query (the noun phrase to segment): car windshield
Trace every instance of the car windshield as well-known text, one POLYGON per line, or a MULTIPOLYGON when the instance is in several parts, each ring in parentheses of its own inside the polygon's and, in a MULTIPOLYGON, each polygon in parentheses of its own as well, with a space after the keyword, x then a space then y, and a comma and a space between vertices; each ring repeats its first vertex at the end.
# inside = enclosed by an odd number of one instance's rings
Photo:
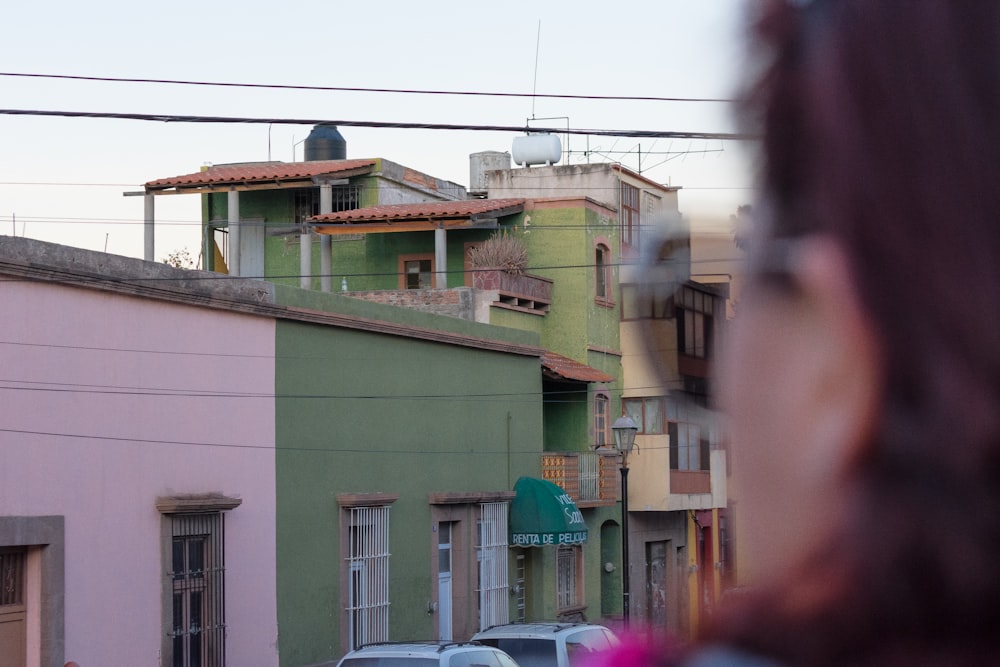
POLYGON ((480 642, 499 648, 511 656, 520 667, 551 667, 557 664, 556 642, 550 639, 512 638, 480 638, 480 642))
POLYGON ((357 656, 359 657, 345 658, 341 663, 341 667, 438 667, 438 659, 434 658, 421 658, 402 656, 357 656))
POLYGON ((568 662, 571 666, 580 664, 586 661, 587 656, 592 653, 604 651, 612 647, 616 641, 611 633, 601 628, 588 628, 573 633, 566 636, 566 646, 568 662))
POLYGON ((490 650, 477 650, 473 651, 463 651, 455 653, 451 656, 448 663, 448 667, 512 667, 518 667, 501 653, 490 650))

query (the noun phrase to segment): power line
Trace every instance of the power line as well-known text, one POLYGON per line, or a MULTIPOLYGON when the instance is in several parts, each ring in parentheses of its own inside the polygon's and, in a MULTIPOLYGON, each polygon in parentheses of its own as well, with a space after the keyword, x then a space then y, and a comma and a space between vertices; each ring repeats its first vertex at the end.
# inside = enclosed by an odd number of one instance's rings
MULTIPOLYGON (((25 385, 32 384, 55 385, 46 387, 34 386, 9 386, 0 384, 0 390, 23 391, 55 393, 138 396, 145 396, 163 398, 185 398, 254 399, 366 401, 419 401, 442 400, 457 402, 468 402, 491 401, 504 398, 522 401, 530 399, 534 402, 545 396, 544 392, 531 393, 431 394, 374 395, 360 394, 277 394, 191 390, 104 386, 98 385, 74 385, 58 386, 64 383, 0 380, 0 382, 21 382, 25 385)), ((587 394, 586 389, 573 392, 559 392, 560 394, 577 393, 587 394)))
POLYGON ((397 94, 504 97, 524 98, 571 99, 598 101, 639 101, 662 102, 726 103, 732 103, 737 100, 726 98, 706 98, 643 96, 628 96, 532 93, 417 89, 403 89, 276 84, 224 82, 144 78, 85 76, 77 75, 29 73, 0 72, 0 76, 88 81, 97 82, 159 84, 219 87, 336 92, 384 93, 397 94))
MULTIPOLYGON (((238 276, 200 269, 185 269, 189 275, 156 277, 128 276, 120 277, 72 275, 68 274, 69 278, 59 282, 74 282, 73 277, 79 277, 79 282, 88 284, 107 283, 134 285, 139 284, 214 281, 253 280, 267 281, 299 279, 306 276, 302 274, 270 274, 255 276, 242 275, 238 276)), ((400 271, 354 273, 332 272, 328 274, 312 273, 307 277, 316 278, 330 277, 363 278, 398 277, 404 274, 400 271)), ((530 266, 524 268, 526 272, 584 269, 591 270, 595 267, 593 263, 586 264, 530 266)), ((683 260, 684 265, 712 264, 726 262, 743 262, 740 258, 719 257, 683 260)), ((458 268, 433 272, 454 275, 492 270, 493 269, 458 268)), ((7 283, 36 282, 36 278, 22 277, 0 277, 0 284, 7 283)), ((637 263, 609 263, 605 265, 612 268, 631 267, 642 269, 642 265, 637 263)))
MULTIPOLYGON (((410 449, 396 449, 380 448, 376 450, 369 448, 348 448, 339 446, 335 449, 328 447, 314 447, 271 445, 202 442, 202 441, 168 440, 97 435, 20 429, 0 428, 0 433, 10 433, 22 435, 91 440, 158 445, 174 445, 258 450, 267 452, 286 451, 296 451, 322 453, 337 455, 342 454, 403 455, 443 455, 454 456, 462 454, 475 456, 488 455, 502 455, 517 454, 540 455, 545 452, 532 450, 512 452, 508 449, 466 449, 462 450, 454 449, 433 450, 422 448, 418 450, 410 449)), ((647 451, 665 450, 670 447, 647 447, 642 448, 647 451)))
MULTIPOLYGON (((31 392, 80 395, 117 395, 135 397, 219 399, 313 400, 360 401, 424 401, 437 400, 457 402, 475 402, 507 399, 516 402, 577 403, 575 400, 555 400, 553 396, 577 396, 590 394, 591 390, 585 388, 530 392, 499 392, 448 394, 338 394, 280 393, 217 391, 173 388, 140 387, 83 383, 0 379, 0 391, 31 392)), ((649 390, 659 391, 670 387, 683 388, 682 380, 675 380, 648 387, 628 387, 629 392, 649 390)), ((627 390, 622 388, 608 391, 620 394, 627 390)))
MULTIPOLYGON (((141 184, 131 183, 113 183, 57 181, 44 182, 30 181, 0 181, 0 186, 19 186, 62 187, 141 187, 141 184)), ((618 186, 593 186, 583 187, 554 185, 550 186, 537 186, 523 185, 518 188, 524 190, 553 190, 596 191, 611 191, 616 190, 618 186)), ((720 186, 678 186, 685 190, 755 190, 755 186, 745 185, 728 186, 722 185, 720 186)))
POLYGON ((756 139, 754 135, 744 133, 598 129, 549 128, 521 126, 379 121, 368 121, 321 119, 265 118, 194 115, 54 110, 0 109, 0 115, 107 119, 219 124, 334 125, 345 127, 359 127, 389 129, 415 129, 508 132, 515 133, 523 132, 640 138, 704 139, 739 141, 756 139))

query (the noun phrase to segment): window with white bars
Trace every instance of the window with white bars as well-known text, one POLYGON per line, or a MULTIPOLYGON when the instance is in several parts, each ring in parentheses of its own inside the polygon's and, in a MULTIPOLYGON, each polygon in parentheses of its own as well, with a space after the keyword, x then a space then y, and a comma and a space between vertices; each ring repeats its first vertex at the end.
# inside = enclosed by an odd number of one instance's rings
POLYGON ((387 641, 389 637, 389 550, 388 540, 389 518, 389 505, 353 507, 348 508, 349 551, 347 559, 348 591, 346 612, 348 617, 350 650, 372 642, 387 641))
POLYGON ((526 596, 525 592, 526 576, 526 558, 523 550, 518 550, 521 552, 516 555, 515 565, 516 579, 514 590, 516 606, 515 621, 523 623, 526 618, 526 596))
POLYGON ((479 621, 481 630, 494 625, 507 623, 509 619, 508 568, 508 545, 507 538, 508 516, 508 504, 504 502, 481 503, 481 517, 478 523, 478 543, 477 548, 479 595, 479 621))
POLYGON ((581 546, 559 546, 557 553, 557 611, 563 611, 577 608, 583 604, 583 554, 581 546))
POLYGON ((600 455, 594 452, 589 453, 582 453, 577 457, 578 461, 578 474, 580 486, 579 493, 580 500, 596 500, 600 498, 600 468, 601 462, 600 455))
POLYGON ((169 636, 170 655, 164 663, 177 667, 223 667, 225 663, 224 568, 224 515, 220 512, 170 514, 170 549, 168 583, 171 599, 172 621, 169 636))

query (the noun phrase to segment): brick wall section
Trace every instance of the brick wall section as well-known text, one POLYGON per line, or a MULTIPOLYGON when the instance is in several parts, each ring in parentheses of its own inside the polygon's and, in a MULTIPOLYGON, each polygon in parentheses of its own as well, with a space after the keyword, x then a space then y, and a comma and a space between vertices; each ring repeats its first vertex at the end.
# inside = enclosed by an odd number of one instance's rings
POLYGON ((473 290, 466 287, 461 288, 435 289, 391 290, 357 291, 337 292, 345 296, 362 299, 367 301, 398 306, 431 313, 471 320, 475 320, 473 290))

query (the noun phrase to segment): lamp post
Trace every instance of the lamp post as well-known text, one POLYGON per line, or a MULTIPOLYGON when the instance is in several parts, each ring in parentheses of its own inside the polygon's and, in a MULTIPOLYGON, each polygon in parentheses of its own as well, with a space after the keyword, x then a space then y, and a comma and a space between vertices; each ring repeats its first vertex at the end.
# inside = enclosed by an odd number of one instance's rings
POLYGON ((624 627, 628 630, 630 617, 629 545, 628 526, 628 455, 632 451, 638 427, 628 416, 622 416, 612 424, 616 447, 621 456, 621 465, 620 469, 621 477, 622 507, 622 538, 623 574, 622 578, 623 590, 623 619, 624 627))

